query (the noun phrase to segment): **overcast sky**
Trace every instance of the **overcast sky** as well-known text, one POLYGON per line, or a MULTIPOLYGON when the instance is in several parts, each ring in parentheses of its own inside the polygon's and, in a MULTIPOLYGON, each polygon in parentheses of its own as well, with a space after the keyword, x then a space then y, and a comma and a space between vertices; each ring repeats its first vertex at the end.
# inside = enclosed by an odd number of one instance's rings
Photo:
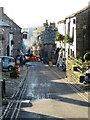
POLYGON ((65 19, 63 18, 71 14, 76 12, 76 11, 81 9, 88 5, 88 3, 90 0, 0 0, 0 7, 4 7, 4 13, 5 13, 12 19, 21 27, 30 27, 34 26, 34 27, 39 25, 43 25, 43 24, 46 20, 46 19, 50 22, 54 22, 55 20, 56 24, 59 20, 65 19))

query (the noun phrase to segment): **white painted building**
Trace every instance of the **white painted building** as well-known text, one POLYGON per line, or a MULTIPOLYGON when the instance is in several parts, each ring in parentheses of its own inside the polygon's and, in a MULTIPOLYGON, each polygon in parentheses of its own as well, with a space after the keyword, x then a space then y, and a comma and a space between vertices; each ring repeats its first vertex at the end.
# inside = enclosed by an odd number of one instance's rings
POLYGON ((65 36, 67 33, 70 37, 71 39, 72 37, 72 43, 71 44, 69 43, 63 43, 61 40, 61 47, 64 48, 65 48, 66 59, 67 58, 68 60, 68 55, 73 55, 71 56, 76 57, 76 19, 75 15, 72 15, 68 17, 64 19, 66 20, 62 20, 58 22, 58 29, 59 33, 65 36))
POLYGON ((65 20, 62 20, 58 22, 58 31, 60 34, 65 35, 65 26, 66 28, 65 24, 65 20))
MULTIPOLYGON (((61 35, 65 36, 66 32, 66 27, 65 20, 62 20, 58 22, 58 31, 61 35)), ((60 41, 60 48, 61 48, 65 49, 66 47, 66 43, 65 45, 63 41, 60 41)), ((65 52, 64 50, 64 57, 66 53, 65 52)))
POLYGON ((72 15, 66 18, 66 34, 70 34, 69 35, 72 40, 72 43, 66 43, 66 57, 67 59, 69 54, 70 55, 74 57, 76 57, 76 17, 73 15, 72 15))
POLYGON ((87 51, 90 51, 90 33, 89 35, 90 31, 90 25, 88 21, 90 21, 90 2, 88 3, 89 5, 73 14, 65 18, 65 20, 57 22, 59 23, 58 25, 58 29, 59 33, 64 35, 65 32, 65 35, 68 35, 68 39, 67 39, 65 44, 66 58, 67 58, 67 60, 69 55, 73 57, 78 58, 82 57, 87 51), (64 28, 66 29, 63 29, 64 28))

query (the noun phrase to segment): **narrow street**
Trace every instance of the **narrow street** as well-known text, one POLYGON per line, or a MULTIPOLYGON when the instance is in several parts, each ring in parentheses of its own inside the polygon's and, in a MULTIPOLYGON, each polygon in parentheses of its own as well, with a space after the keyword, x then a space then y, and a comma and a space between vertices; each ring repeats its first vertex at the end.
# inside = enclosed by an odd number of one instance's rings
POLYGON ((48 118, 46 119, 53 118, 62 118, 60 119, 67 118, 88 118, 88 100, 86 96, 82 95, 83 94, 75 88, 70 84, 69 84, 65 78, 66 77, 65 72, 61 71, 55 72, 55 68, 54 70, 53 67, 50 67, 40 62, 34 63, 36 62, 31 62, 30 64, 29 62, 28 73, 27 78, 19 94, 17 94, 16 98, 12 100, 5 118, 8 118, 12 120, 16 119, 35 118, 48 118))

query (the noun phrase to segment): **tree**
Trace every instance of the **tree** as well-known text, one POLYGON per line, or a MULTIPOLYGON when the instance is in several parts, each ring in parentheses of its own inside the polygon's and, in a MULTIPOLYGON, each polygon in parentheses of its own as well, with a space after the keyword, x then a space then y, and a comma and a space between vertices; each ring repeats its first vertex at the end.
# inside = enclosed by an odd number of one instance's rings
POLYGON ((64 36, 57 31, 56 34, 55 42, 56 41, 63 41, 64 40, 64 36))
POLYGON ((68 35, 70 34, 66 34, 64 38, 64 43, 72 43, 72 38, 68 35))

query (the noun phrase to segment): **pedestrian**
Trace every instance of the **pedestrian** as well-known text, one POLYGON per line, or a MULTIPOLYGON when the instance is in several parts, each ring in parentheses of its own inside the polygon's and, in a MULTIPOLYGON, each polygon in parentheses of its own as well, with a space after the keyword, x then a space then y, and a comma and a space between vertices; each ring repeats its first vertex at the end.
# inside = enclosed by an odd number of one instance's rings
POLYGON ((28 55, 30 55, 30 47, 28 50, 28 55))
POLYGON ((23 68, 23 57, 24 56, 20 55, 20 64, 23 68))
POLYGON ((89 65, 85 73, 85 82, 88 83, 90 82, 90 67, 89 65))

